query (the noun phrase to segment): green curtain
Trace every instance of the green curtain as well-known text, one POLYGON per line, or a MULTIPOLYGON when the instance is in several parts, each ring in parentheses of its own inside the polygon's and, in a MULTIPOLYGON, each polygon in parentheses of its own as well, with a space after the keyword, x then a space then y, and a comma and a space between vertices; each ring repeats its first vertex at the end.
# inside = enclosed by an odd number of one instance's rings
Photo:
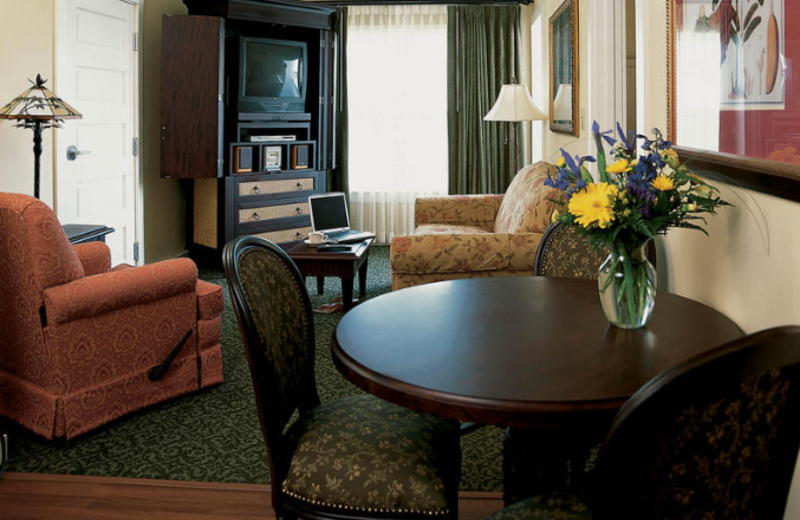
POLYGON ((338 59, 337 68, 336 84, 335 89, 337 93, 335 111, 335 158, 333 168, 328 170, 327 191, 343 191, 349 203, 349 182, 348 178, 349 156, 349 138, 348 131, 349 127, 348 104, 347 71, 347 7, 339 7, 337 11, 336 28, 338 50, 336 54, 338 59))
MULTIPOLYGON (((449 148, 449 193, 456 194, 504 193, 514 176, 514 152, 513 133, 508 123, 486 122, 482 119, 492 107, 503 84, 512 83, 513 78, 519 79, 519 57, 517 51, 520 37, 520 6, 450 6, 448 10, 448 126, 449 148)), ((518 154, 522 153, 522 142, 518 142, 518 154)))

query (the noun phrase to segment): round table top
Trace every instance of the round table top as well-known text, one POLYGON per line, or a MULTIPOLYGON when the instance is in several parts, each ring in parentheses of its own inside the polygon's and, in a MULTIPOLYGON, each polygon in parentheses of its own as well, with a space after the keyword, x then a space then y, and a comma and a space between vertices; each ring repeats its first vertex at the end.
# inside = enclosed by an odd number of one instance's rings
POLYGON ((332 339, 334 360, 344 375, 366 391, 400 405, 454 419, 510 426, 539 426, 614 412, 639 388, 661 372, 700 353, 742 336, 742 331, 729 318, 701 303, 660 291, 651 320, 643 330, 624 330, 609 326, 601 308, 596 281, 537 277, 511 277, 456 280, 418 286, 386 294, 361 304, 342 318, 332 339))

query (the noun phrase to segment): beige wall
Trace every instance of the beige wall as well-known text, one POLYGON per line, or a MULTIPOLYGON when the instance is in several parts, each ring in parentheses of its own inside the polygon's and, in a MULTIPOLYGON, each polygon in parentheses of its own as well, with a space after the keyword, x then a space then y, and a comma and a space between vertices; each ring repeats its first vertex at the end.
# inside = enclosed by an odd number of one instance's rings
MULTIPOLYGON (((586 138, 589 130, 586 126, 584 117, 584 126, 580 129, 578 137, 560 133, 551 132, 547 120, 545 124, 544 140, 543 147, 545 161, 556 162, 560 156, 559 148, 563 148, 570 153, 584 155, 588 152, 588 142, 586 138)), ((587 57, 588 53, 587 39, 588 7, 589 0, 578 0, 579 22, 579 108, 588 106, 588 88, 586 88, 589 70, 587 57)), ((543 0, 541 14, 544 26, 542 42, 532 42, 545 56, 549 56, 549 46, 548 23, 551 16, 562 4, 564 0, 543 0)), ((540 78, 532 78, 528 76, 525 80, 536 89, 542 89, 549 97, 549 67, 545 64, 545 75, 540 78)), ((522 10, 521 23, 525 31, 530 32, 531 18, 534 12, 534 8, 527 8, 522 10)), ((527 63, 526 67, 529 72, 530 57, 523 55, 522 59, 527 63)), ((548 107, 541 107, 546 114, 548 107)))
POLYGON ((161 31, 162 15, 166 13, 179 14, 186 14, 186 8, 180 0, 145 0, 142 34, 143 69, 143 136, 142 156, 144 187, 144 217, 145 239, 144 250, 147 263, 175 257, 185 252, 185 200, 179 180, 160 178, 160 114, 161 102, 160 98, 161 78, 161 31))
MULTIPOLYGON (((54 64, 53 58, 54 32, 54 0, 30 0, 22 1, 2 0, 2 16, 6 21, 0 31, 0 106, 4 105, 29 87, 28 79, 35 80, 37 73, 49 80, 47 86, 53 88, 54 64)), ((13 123, 7 120, 0 120, 0 191, 14 192, 33 195, 33 131, 14 128, 13 123)), ((52 206, 53 202, 53 168, 54 130, 44 130, 43 135, 43 150, 41 162, 41 199, 52 206)))

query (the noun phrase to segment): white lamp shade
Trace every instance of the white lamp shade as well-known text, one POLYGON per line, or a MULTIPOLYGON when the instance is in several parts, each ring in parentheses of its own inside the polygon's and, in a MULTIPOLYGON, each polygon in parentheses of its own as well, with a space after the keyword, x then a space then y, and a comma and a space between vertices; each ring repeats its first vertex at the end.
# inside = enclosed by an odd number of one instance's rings
POLYGON ((556 96, 553 102, 553 121, 572 121, 572 84, 560 84, 556 96))
POLYGON ((503 85, 494 106, 484 118, 487 121, 501 121, 512 122, 542 120, 546 119, 546 117, 531 98, 531 97, 525 84, 509 84, 503 85))

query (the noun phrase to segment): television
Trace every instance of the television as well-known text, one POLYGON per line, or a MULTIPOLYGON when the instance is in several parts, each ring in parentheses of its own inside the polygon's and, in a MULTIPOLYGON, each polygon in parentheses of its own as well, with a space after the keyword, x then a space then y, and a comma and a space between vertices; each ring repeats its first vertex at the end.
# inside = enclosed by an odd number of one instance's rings
POLYGON ((307 67, 307 45, 303 42, 245 37, 240 37, 240 59, 238 93, 238 111, 242 113, 305 112, 307 67))

